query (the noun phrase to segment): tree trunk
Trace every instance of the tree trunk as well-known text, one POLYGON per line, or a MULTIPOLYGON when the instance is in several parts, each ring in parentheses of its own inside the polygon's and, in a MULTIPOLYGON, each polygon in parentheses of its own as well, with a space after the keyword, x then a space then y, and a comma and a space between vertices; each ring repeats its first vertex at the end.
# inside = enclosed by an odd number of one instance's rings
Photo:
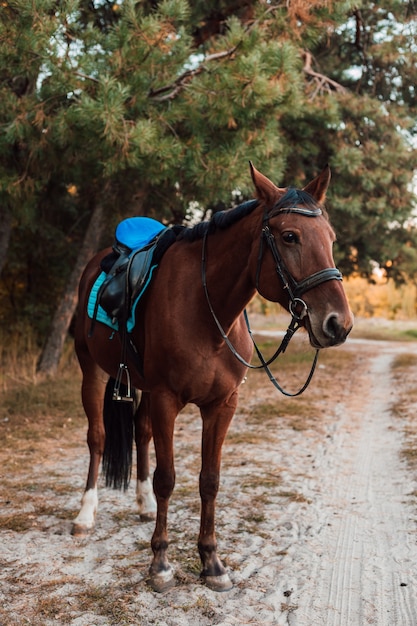
POLYGON ((10 210, 6 207, 1 207, 0 210, 0 274, 2 273, 5 263, 6 263, 10 239, 12 224, 12 215, 10 210))
POLYGON ((78 286, 84 267, 97 250, 102 233, 104 229, 103 213, 103 208, 100 201, 94 209, 86 232, 85 237, 76 262, 70 277, 68 281, 66 290, 52 320, 51 327, 38 362, 37 368, 37 372, 48 375, 54 375, 57 370, 66 337, 71 321, 76 309, 78 293, 77 294, 78 286))

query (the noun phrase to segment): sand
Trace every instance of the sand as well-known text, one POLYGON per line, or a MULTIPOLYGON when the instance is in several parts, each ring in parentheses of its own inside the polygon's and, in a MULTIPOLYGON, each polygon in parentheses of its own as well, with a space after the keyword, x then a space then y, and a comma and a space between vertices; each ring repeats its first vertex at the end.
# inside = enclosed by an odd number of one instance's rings
POLYGON ((162 595, 152 591, 146 582, 153 522, 140 522, 135 507, 134 484, 125 494, 101 489, 96 529, 88 538, 75 538, 70 535, 71 519, 76 516, 89 462, 82 429, 78 440, 62 443, 54 453, 33 459, 33 467, 12 477, 23 484, 20 501, 10 502, 5 492, 1 493, 0 515, 21 511, 30 522, 23 532, 3 526, 0 532, 0 622, 1 626, 65 624, 80 626, 132 624, 144 626, 275 625, 306 626, 415 626, 417 622, 417 516, 415 508, 415 477, 401 454, 404 443, 404 424, 392 408, 399 391, 390 368, 396 353, 417 353, 417 345, 392 342, 361 342, 352 340, 338 350, 360 353, 360 362, 345 378, 324 370, 316 375, 327 375, 329 388, 322 398, 316 426, 298 428, 295 419, 281 423, 270 415, 261 422, 254 420, 249 407, 259 403, 284 402, 267 386, 245 390, 224 451, 217 521, 218 548, 235 586, 230 592, 217 594, 199 583, 199 563, 196 547, 199 519, 198 476, 200 424, 195 412, 185 412, 178 420, 176 435, 177 483, 171 504, 169 520, 171 561, 176 571, 177 587, 162 595))

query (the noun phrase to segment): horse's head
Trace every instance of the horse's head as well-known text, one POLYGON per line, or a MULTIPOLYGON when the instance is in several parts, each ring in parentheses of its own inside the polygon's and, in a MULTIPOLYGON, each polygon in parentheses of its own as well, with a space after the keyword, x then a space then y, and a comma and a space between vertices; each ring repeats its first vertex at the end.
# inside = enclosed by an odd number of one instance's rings
POLYGON ((252 177, 263 214, 261 243, 256 272, 256 283, 259 293, 270 301, 277 301, 298 318, 308 331, 311 345, 317 349, 342 344, 353 326, 353 317, 342 285, 340 272, 335 268, 332 251, 335 235, 327 217, 323 204, 330 179, 330 169, 327 167, 303 189, 279 188, 251 165, 252 177))

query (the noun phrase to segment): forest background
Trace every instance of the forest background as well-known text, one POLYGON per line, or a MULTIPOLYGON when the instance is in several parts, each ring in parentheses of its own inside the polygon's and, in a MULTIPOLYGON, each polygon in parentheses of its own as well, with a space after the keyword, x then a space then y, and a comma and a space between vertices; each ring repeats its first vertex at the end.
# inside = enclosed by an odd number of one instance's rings
POLYGON ((417 4, 414 0, 351 1, 311 0, 233 0, 228 2, 171 0, 1 0, 0 5, 0 305, 2 359, 11 343, 23 337, 22 348, 39 350, 38 371, 55 373, 76 307, 76 288, 82 269, 95 250, 112 243, 117 221, 130 215, 148 215, 169 224, 201 219, 253 195, 248 160, 279 185, 302 186, 329 162, 333 176, 326 204, 338 237, 334 259, 346 277, 354 312, 363 315, 416 316, 417 236, 416 208, 417 126, 417 4), (385 283, 376 293, 375 280, 385 283))

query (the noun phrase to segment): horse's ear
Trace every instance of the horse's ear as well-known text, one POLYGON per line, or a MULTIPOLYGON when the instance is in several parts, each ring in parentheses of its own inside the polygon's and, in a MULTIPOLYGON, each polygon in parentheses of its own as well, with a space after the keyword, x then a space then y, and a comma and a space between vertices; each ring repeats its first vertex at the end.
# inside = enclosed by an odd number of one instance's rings
POLYGON ((302 190, 307 192, 320 204, 324 202, 331 177, 331 172, 330 167, 326 165, 322 172, 306 186, 302 190))
POLYGON ((272 200, 276 200, 278 195, 283 193, 284 191, 276 186, 276 185, 254 167, 251 161, 249 161, 252 179, 259 199, 268 202, 272 200))

